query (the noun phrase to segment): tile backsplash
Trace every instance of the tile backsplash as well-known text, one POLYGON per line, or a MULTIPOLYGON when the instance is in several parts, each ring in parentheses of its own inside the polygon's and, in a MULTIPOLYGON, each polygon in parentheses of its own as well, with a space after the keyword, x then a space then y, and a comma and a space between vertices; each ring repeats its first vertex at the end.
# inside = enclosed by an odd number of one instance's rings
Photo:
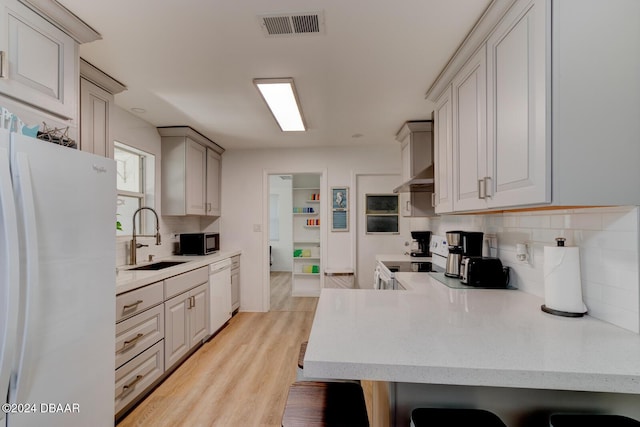
POLYGON ((511 283, 524 291, 544 298, 544 280, 543 276, 544 246, 555 246, 555 237, 565 237, 567 246, 579 246, 583 299, 588 308, 589 315, 635 332, 640 332, 640 276, 639 272, 640 206, 625 206, 560 210, 549 210, 481 215, 446 215, 426 220, 413 220, 412 229, 430 229, 434 232, 442 235, 449 230, 482 231, 486 234, 495 234, 497 238, 497 255, 505 265, 511 267, 511 283), (516 244, 527 244, 529 256, 528 261, 519 261, 516 256, 516 244))

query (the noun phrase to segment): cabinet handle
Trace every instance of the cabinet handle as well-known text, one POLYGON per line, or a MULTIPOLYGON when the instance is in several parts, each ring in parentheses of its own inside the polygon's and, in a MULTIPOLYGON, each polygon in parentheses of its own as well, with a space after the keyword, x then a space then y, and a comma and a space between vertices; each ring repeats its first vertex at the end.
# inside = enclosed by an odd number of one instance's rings
POLYGON ((491 196, 489 193, 487 186, 488 181, 492 180, 491 179, 491 177, 487 176, 483 178, 484 184, 484 190, 485 198, 491 198, 491 196))
POLYGON ((8 78, 7 65, 6 55, 6 51, 0 51, 0 78, 4 79, 8 78))
POLYGON ((435 208, 437 205, 436 193, 432 193, 431 200, 431 206, 435 208))
POLYGON ((123 311, 126 311, 132 308, 137 308, 137 306, 143 303, 143 300, 137 300, 136 302, 128 305, 124 305, 123 307, 123 311))
POLYGON ((135 337, 129 340, 125 341, 124 342, 120 352, 124 351, 132 345, 134 344, 144 336, 144 334, 140 333, 138 333, 135 337))
POLYGON ((192 308, 196 306, 195 296, 194 296, 190 297, 190 298, 192 302, 192 308))
POLYGON ((484 178, 482 179, 478 179, 478 198, 481 199, 485 199, 486 197, 486 192, 484 196, 483 197, 482 190, 483 186, 484 188, 483 182, 484 184, 484 178))
POLYGON ((144 378, 144 375, 137 375, 135 379, 130 383, 123 386, 123 390, 119 398, 123 398, 127 396, 134 389, 136 384, 144 378))
POLYGON ((206 205, 206 211, 209 212, 212 210, 212 205, 213 204, 209 203, 204 204, 206 205))

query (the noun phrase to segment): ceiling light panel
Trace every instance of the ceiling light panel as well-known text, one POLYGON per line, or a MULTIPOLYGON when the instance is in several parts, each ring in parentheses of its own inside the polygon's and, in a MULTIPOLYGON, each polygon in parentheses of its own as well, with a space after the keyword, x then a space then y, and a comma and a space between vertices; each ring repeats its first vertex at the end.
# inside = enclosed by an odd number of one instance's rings
POLYGON ((276 79, 254 79, 254 84, 257 88, 282 131, 305 131, 306 127, 304 121, 294 83, 292 78, 280 78, 276 79))

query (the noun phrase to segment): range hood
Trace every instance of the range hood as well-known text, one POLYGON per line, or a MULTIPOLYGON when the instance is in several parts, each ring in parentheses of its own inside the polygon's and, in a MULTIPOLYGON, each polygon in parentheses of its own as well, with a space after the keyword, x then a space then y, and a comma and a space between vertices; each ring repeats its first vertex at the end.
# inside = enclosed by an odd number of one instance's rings
POLYGON ((432 164, 412 178, 412 179, 393 189, 393 193, 416 192, 434 192, 434 165, 432 164))
POLYGON ((398 132, 396 136, 396 140, 402 143, 402 160, 404 171, 403 176, 412 176, 412 178, 403 183, 392 191, 395 193, 418 192, 434 192, 434 166, 433 162, 434 156, 433 123, 430 119, 426 121, 409 121, 404 124, 398 132))

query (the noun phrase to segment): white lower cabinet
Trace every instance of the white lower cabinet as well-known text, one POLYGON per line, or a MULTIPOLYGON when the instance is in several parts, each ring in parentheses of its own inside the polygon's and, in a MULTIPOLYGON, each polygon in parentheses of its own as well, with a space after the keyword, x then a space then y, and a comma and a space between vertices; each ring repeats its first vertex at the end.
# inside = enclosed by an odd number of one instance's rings
POLYGON ((130 318, 121 322, 116 325, 116 346, 115 350, 116 364, 116 369, 146 348, 164 338, 164 310, 161 304, 136 316, 130 318))
POLYGON ((239 309, 240 305, 240 255, 232 256, 231 279, 231 293, 232 309, 232 313, 239 309))
POLYGON ((208 284, 204 283, 189 291, 172 298, 165 302, 165 363, 167 369, 176 363, 204 338, 208 335, 207 321, 208 317, 208 303, 209 295, 208 284))
POLYGON ((121 411, 157 380, 161 377, 164 372, 164 350, 163 341, 160 341, 143 352, 130 361, 119 368, 115 372, 115 410, 116 414, 121 411))
POLYGON ((208 336, 209 302, 208 267, 201 267, 121 294, 116 297, 115 394, 115 410, 116 418, 125 413, 154 385, 168 375, 170 368, 179 362, 208 336))

